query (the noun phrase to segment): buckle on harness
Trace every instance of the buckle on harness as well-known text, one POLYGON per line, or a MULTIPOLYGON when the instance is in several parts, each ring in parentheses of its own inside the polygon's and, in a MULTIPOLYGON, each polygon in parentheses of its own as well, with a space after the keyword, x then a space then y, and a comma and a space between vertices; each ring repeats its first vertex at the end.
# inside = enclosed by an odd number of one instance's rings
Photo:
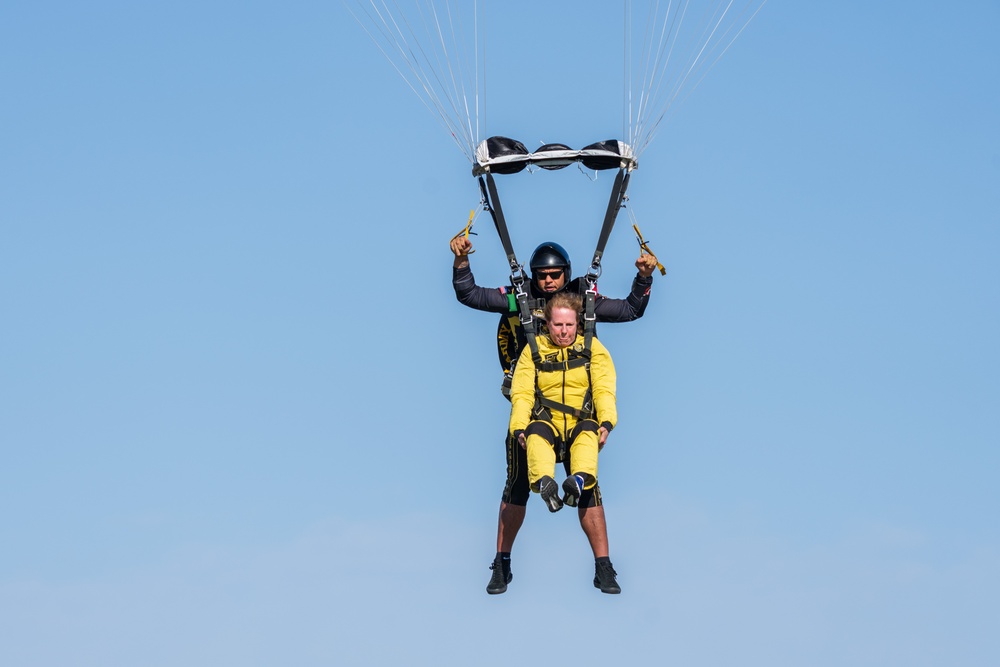
POLYGON ((527 278, 523 269, 523 265, 516 265, 516 264, 511 267, 511 273, 510 277, 511 283, 515 288, 516 294, 521 295, 526 293, 523 288, 523 286, 527 278))
POLYGON ((584 294, 584 309, 583 318, 585 322, 592 322, 596 323, 596 314, 595 310, 597 291, 597 279, 599 276, 600 269, 598 266, 598 274, 591 273, 594 268, 593 266, 586 276, 588 286, 584 294))

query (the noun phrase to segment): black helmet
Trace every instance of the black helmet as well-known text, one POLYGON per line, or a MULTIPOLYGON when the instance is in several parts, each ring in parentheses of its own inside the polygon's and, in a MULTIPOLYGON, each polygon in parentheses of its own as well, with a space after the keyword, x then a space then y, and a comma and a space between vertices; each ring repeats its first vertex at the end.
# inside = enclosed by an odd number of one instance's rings
POLYGON ((571 264, 567 251, 560 245, 553 242, 545 242, 538 246, 533 253, 529 262, 529 267, 534 277, 535 271, 539 269, 556 268, 564 268, 566 272, 566 284, 570 282, 571 264))

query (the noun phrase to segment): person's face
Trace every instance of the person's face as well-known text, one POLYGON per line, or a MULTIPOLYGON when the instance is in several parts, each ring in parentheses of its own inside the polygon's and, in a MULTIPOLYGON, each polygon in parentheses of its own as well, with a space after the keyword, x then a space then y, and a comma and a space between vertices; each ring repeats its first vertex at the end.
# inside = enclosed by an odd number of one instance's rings
POLYGON ((549 336, 554 344, 560 347, 568 347, 574 342, 577 334, 578 324, 578 317, 577 312, 569 308, 558 307, 553 309, 550 319, 548 321, 549 336))
POLYGON ((565 285, 566 279, 565 268, 548 268, 546 269, 539 269, 532 273, 540 290, 546 293, 553 293, 559 290, 565 285))

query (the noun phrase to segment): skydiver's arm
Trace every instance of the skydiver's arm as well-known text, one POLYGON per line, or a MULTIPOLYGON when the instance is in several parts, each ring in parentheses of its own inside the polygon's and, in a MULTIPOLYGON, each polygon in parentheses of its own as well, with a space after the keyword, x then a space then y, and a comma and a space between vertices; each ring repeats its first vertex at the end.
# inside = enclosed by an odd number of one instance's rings
POLYGON ((460 234, 451 240, 450 247, 455 257, 453 264, 453 285, 458 301, 464 305, 482 311, 501 313, 507 312, 509 307, 507 298, 503 290, 484 288, 476 285, 471 269, 468 255, 472 246, 471 241, 460 234))
POLYGON ((598 296, 595 306, 595 314, 599 322, 622 322, 631 321, 642 317, 647 306, 653 280, 652 276, 643 276, 640 272, 634 280, 629 296, 625 299, 616 299, 598 296))
POLYGON ((592 356, 590 370, 591 388, 597 421, 606 432, 610 432, 617 424, 618 418, 616 400, 616 372, 611 356, 604 345, 600 341, 595 339, 592 343, 592 356))
POLYGON ((483 311, 498 313, 506 313, 509 309, 509 302, 504 290, 497 288, 486 288, 476 285, 475 280, 470 268, 466 262, 466 266, 453 268, 453 286, 459 302, 471 308, 483 311))

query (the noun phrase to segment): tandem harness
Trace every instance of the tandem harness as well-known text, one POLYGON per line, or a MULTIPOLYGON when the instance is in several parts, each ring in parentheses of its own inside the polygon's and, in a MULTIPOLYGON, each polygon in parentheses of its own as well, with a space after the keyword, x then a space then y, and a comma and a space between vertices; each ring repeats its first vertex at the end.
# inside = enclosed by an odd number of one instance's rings
MULTIPOLYGON (((538 332, 533 311, 544 307, 544 299, 530 299, 525 286, 526 278, 523 267, 517 260, 507 227, 491 167, 482 162, 476 172, 480 188, 482 208, 490 213, 508 261, 513 294, 508 295, 510 316, 508 322, 515 339, 518 325, 522 328, 537 369, 546 364, 539 357, 535 338, 538 332)), ((589 364, 591 343, 596 327, 596 315, 597 281, 601 274, 601 262, 606 245, 620 209, 625 207, 627 189, 632 169, 636 166, 634 159, 607 162, 605 157, 605 163, 599 164, 585 160, 585 164, 597 169, 611 168, 612 164, 619 167, 614 182, 597 244, 590 267, 585 276, 586 288, 583 292, 584 308, 584 331, 586 360, 576 365, 589 364)), ((528 153, 521 143, 502 137, 494 137, 482 143, 492 152, 528 153)), ((514 367, 517 357, 516 353, 512 355, 510 369, 506 372, 501 391, 509 399, 514 367)), ((586 148, 606 148, 613 142, 602 142, 586 148)), ((499 168, 497 173, 512 173, 512 170, 499 168)), ((542 164, 543 168, 560 168, 542 164)))

